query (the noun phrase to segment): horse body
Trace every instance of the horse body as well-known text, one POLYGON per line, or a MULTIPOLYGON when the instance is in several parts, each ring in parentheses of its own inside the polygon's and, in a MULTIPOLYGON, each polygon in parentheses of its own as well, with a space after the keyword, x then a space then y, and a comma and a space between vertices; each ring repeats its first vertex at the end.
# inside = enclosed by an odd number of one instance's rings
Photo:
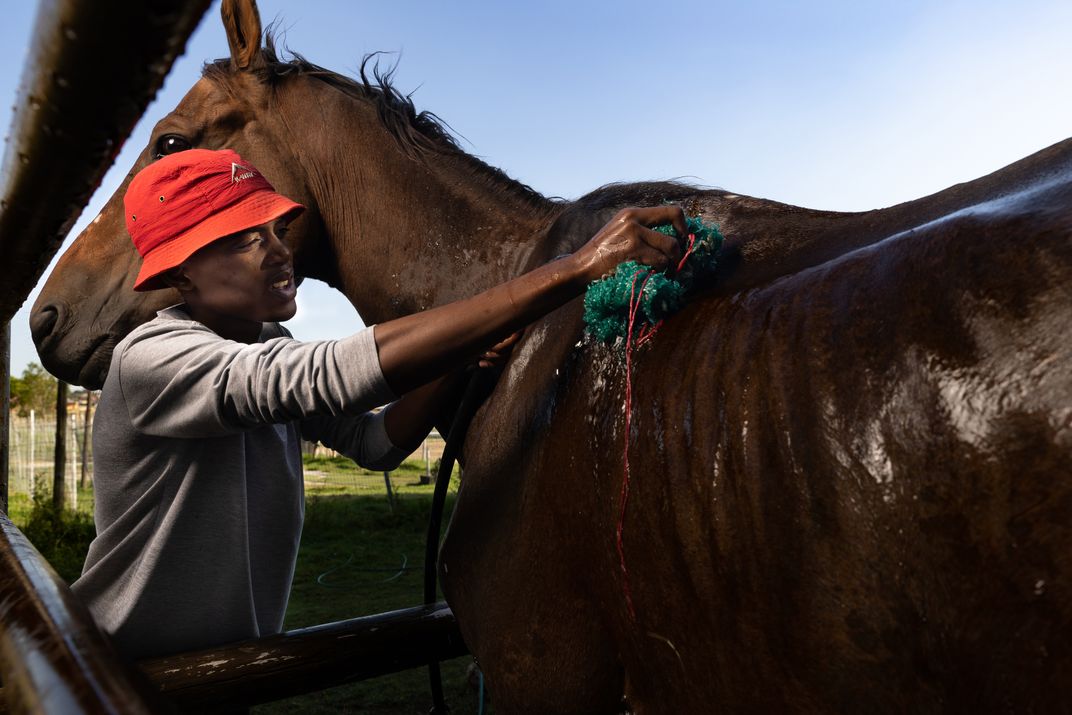
MULTIPOLYGON (((632 431, 623 434, 624 367, 613 349, 583 341, 579 300, 530 326, 469 432, 464 482, 442 552, 441 581, 469 645, 488 677, 497 706, 506 712, 616 712, 623 707, 664 712, 799 710, 1060 709, 1072 680, 1068 464, 1072 455, 1071 294, 1072 142, 1064 142, 985 178, 889 209, 859 213, 822 212, 670 183, 606 187, 572 204, 551 202, 450 146, 446 137, 390 91, 354 85, 316 68, 276 63, 233 51, 234 70, 217 63, 159 126, 130 175, 153 159, 163 137, 179 136, 191 146, 234 148, 309 211, 291 230, 297 271, 341 288, 369 325, 469 295, 575 249, 621 206, 670 200, 720 225, 729 239, 716 279, 634 356, 632 431), (629 442, 630 498, 621 519, 625 442, 629 442), (625 569, 615 547, 620 518, 625 569)), ((45 366, 64 377, 99 385, 113 342, 175 296, 142 296, 128 290, 137 262, 122 225, 123 187, 59 263, 34 308, 34 334, 45 366)), ((258 38, 259 23, 236 34, 258 38)))
MULTIPOLYGON (((565 308, 531 329, 470 436, 464 483, 442 556, 444 588, 491 682, 521 699, 507 701, 512 711, 611 711, 623 693, 637 709, 673 712, 784 710, 829 711, 1039 710, 1062 708, 1072 676, 1069 654, 1069 545, 1072 352, 1063 337, 1072 326, 1066 272, 1072 263, 1068 207, 1072 201, 1072 141, 981 180, 886 212, 833 216, 785 209, 780 219, 799 245, 816 245, 826 233, 848 234, 866 245, 770 281, 767 277, 794 257, 765 266, 734 230, 739 280, 749 271, 765 278, 746 290, 716 285, 671 320, 635 358, 629 506, 623 524, 625 564, 637 619, 631 620, 615 542, 623 471, 623 366, 610 349, 580 342, 580 306, 565 308)), ((689 197, 706 218, 733 227, 762 203, 718 193, 689 197)))

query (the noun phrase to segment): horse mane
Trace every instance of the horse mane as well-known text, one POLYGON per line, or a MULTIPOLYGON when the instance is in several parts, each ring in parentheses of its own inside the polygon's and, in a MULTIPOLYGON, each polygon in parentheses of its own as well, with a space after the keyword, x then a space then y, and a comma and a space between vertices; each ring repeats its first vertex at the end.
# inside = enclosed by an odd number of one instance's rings
POLYGON ((723 195, 727 192, 720 189, 702 187, 675 180, 623 183, 613 183, 602 186, 577 199, 574 204, 577 209, 588 211, 597 211, 622 208, 628 206, 651 206, 669 202, 682 202, 694 198, 700 190, 706 194, 713 192, 723 195))
MULTIPOLYGON (((500 169, 491 166, 461 149, 447 124, 440 117, 429 111, 417 111, 410 94, 403 94, 391 83, 397 63, 383 70, 378 61, 382 51, 364 55, 359 70, 359 79, 350 78, 312 63, 299 54, 287 48, 288 59, 283 59, 277 49, 276 31, 270 25, 265 31, 262 52, 265 62, 253 71, 261 82, 274 87, 290 76, 302 75, 317 79, 351 97, 372 103, 382 124, 404 153, 413 160, 422 161, 430 154, 448 155, 459 159, 493 189, 515 192, 532 207, 547 211, 548 198, 529 186, 510 177, 500 169), (371 61, 372 80, 367 72, 371 61)), ((205 62, 201 76, 226 86, 235 73, 230 57, 205 62)))

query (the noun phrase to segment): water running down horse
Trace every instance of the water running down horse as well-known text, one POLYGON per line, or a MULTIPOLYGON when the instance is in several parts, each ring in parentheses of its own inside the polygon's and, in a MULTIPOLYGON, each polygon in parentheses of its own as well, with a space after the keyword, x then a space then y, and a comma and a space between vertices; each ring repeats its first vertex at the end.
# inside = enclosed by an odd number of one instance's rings
MULTIPOLYGON (((582 340, 579 301, 532 325, 476 421, 465 446, 466 476, 442 554, 444 590, 502 712, 617 712, 626 704, 637 711, 1054 711, 1065 707, 1072 681, 1072 481, 1072 346, 1072 142, 1063 142, 988 176, 887 210, 858 213, 815 211, 725 192, 661 183, 607 186, 572 203, 552 202, 457 149, 444 131, 388 85, 350 80, 246 40, 261 37, 253 3, 239 2, 227 25, 232 58, 212 64, 175 111, 160 121, 132 173, 164 152, 192 147, 233 147, 310 211, 292 230, 297 270, 340 288, 370 324, 471 294, 572 249, 622 206, 673 201, 722 228, 728 239, 716 283, 670 320, 636 356, 633 428, 624 435, 623 369, 607 348, 582 340), (614 541, 624 439, 629 438, 632 483, 623 536, 637 618, 628 616, 614 541)), ((172 298, 129 291, 136 261, 121 220, 122 188, 61 260, 33 309, 34 336, 46 367, 74 383, 100 384, 114 342, 172 298)))

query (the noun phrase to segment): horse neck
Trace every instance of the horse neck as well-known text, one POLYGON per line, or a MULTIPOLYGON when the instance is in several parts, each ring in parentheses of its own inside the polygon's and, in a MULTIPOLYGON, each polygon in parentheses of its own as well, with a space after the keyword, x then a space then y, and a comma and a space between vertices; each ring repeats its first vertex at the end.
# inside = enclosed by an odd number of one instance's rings
POLYGON ((325 256, 337 269, 328 281, 343 291, 368 323, 380 322, 468 296, 502 282, 547 258, 547 230, 557 211, 556 204, 499 175, 474 158, 452 148, 423 152, 417 160, 407 155, 383 127, 372 104, 311 80, 319 110, 336 112, 324 125, 331 128, 306 156, 297 158, 304 163, 310 192, 314 196, 330 246, 325 256))

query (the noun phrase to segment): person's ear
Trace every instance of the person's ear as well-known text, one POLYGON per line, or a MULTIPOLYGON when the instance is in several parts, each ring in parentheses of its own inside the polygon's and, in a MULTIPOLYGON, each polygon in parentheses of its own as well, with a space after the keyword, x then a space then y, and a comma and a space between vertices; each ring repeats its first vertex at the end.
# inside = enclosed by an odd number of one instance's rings
POLYGON ((190 280, 185 263, 178 266, 167 271, 161 275, 161 280, 168 286, 177 290, 181 293, 188 293, 193 291, 194 287, 194 283, 190 280))

